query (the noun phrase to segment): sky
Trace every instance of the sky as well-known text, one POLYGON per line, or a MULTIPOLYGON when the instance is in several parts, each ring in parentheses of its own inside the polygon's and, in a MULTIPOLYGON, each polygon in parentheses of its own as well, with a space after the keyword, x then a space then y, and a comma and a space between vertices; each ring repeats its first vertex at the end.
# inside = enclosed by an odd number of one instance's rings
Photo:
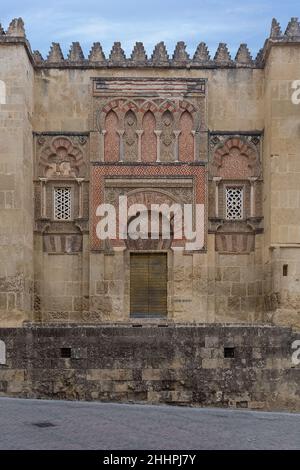
POLYGON ((59 42, 66 56, 73 41, 79 41, 86 57, 93 42, 100 41, 105 53, 108 55, 114 41, 120 41, 128 57, 136 41, 143 41, 149 57, 156 43, 164 40, 171 56, 177 41, 185 41, 188 52, 193 55, 198 43, 203 41, 207 43, 212 57, 220 41, 227 43, 232 56, 234 57, 240 43, 247 43, 252 55, 255 56, 269 34, 272 18, 276 16, 284 31, 290 18, 300 16, 300 0, 294 0, 176 0, 153 0, 149 1, 123 0, 0 0, 0 21, 5 30, 13 17, 23 17, 25 24, 26 33, 33 50, 37 49, 46 57, 52 42, 59 42))

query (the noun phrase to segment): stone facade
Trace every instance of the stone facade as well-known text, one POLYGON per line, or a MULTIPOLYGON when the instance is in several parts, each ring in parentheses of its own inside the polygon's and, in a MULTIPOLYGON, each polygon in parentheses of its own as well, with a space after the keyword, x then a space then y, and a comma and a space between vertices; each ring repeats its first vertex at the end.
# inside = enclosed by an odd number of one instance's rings
POLYGON ((292 365, 290 344, 298 337, 287 327, 222 326, 182 326, 175 327, 148 326, 139 328, 114 326, 82 327, 48 327, 38 326, 20 329, 0 328, 0 334, 7 345, 7 366, 0 365, 0 396, 55 399, 147 402, 186 405, 260 409, 299 410, 300 403, 299 384, 299 368, 292 365))
MULTIPOLYGON (((68 334, 67 324, 88 337, 88 331, 76 328, 92 326, 91 342, 95 341, 97 324, 102 336, 102 324, 123 327, 124 343, 132 341, 127 328, 136 325, 137 319, 132 313, 131 253, 166 253, 166 310, 163 315, 146 315, 138 320, 143 325, 194 325, 196 335, 206 334, 200 328, 213 328, 217 337, 224 331, 220 326, 244 325, 242 333, 249 343, 258 326, 283 327, 281 348, 285 349, 286 327, 300 330, 300 162, 299 106, 292 99, 295 81, 300 80, 300 23, 293 17, 283 34, 278 22, 273 19, 270 36, 255 60, 243 43, 233 60, 226 45, 221 42, 212 60, 205 43, 201 43, 191 58, 183 42, 178 42, 171 57, 163 43, 157 44, 149 58, 142 43, 137 42, 130 57, 126 57, 120 43, 114 44, 108 58, 99 43, 94 43, 87 59, 77 41, 72 44, 68 57, 64 57, 59 44, 53 42, 47 58, 30 48, 21 18, 12 21, 6 32, 0 27, 0 312, 1 341, 8 334, 30 349, 40 334, 55 338, 68 334), (97 208, 100 203, 115 203, 125 194, 129 202, 149 206, 154 203, 204 205, 204 241, 201 250, 186 251, 183 237, 164 244, 161 240, 126 241, 119 239, 100 241, 97 237, 97 208)), ((161 402, 163 396, 191 396, 183 400, 197 403, 230 402, 229 398, 191 398, 192 385, 188 390, 178 384, 185 379, 185 371, 171 394, 164 387, 146 389, 147 379, 139 379, 140 398, 161 402)), ((98 388, 87 388, 87 377, 102 377, 100 370, 112 369, 107 376, 117 374, 121 353, 114 364, 83 365, 85 375, 73 398, 106 398, 98 388)), ((217 352, 201 350, 203 374, 216 364, 216 378, 223 363, 217 352)), ((17 386, 23 396, 50 396, 44 384, 40 390, 32 378, 17 386)), ((24 377, 26 353, 21 366, 12 361, 2 375, 24 377)), ((254 393, 245 398, 233 398, 237 402, 264 402, 267 408, 275 403, 254 393)), ((116 387, 124 388, 124 397, 130 398, 129 390, 135 383, 125 380, 116 387)), ((158 361, 152 368, 150 358, 142 374, 152 374, 147 368, 159 369, 158 361)), ((13 393, 3 377, 3 393, 13 393)), ((49 353, 48 366, 36 365, 38 369, 51 370, 49 353)), ((78 386, 65 376, 72 390, 78 386)), ((8 347, 8 357, 14 358, 14 351, 8 347)), ((143 335, 155 331, 145 328, 143 335)), ((64 390, 60 396, 72 397, 64 390)), ((82 357, 76 364, 83 364, 86 359, 82 357)), ((161 370, 173 367, 166 363, 161 370)))

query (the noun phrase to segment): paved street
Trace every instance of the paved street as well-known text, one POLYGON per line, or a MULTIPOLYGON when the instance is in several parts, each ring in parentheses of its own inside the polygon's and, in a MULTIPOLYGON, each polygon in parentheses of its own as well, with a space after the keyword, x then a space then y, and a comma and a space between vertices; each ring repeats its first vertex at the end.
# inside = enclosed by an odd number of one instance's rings
POLYGON ((255 412, 234 410, 206 409, 160 406, 136 405, 34 400, 0 398, 0 449, 109 449, 143 449, 147 450, 182 449, 300 449, 300 414, 255 412))

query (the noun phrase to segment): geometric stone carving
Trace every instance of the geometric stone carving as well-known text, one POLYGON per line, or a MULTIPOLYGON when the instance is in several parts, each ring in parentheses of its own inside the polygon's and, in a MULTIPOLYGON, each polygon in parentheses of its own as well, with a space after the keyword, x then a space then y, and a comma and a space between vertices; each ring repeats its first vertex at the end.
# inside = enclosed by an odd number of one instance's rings
POLYGON ((118 64, 122 65, 126 63, 126 58, 125 53, 121 46, 121 43, 119 42, 115 42, 110 53, 109 60, 112 64, 116 65, 118 64))
POLYGON ((282 36, 282 33, 280 25, 278 21, 274 18, 273 18, 271 27, 270 38, 277 38, 282 36))
POLYGON ((224 43, 220 43, 217 50, 215 55, 214 60, 217 63, 230 63, 231 61, 231 57, 226 44, 224 43))
POLYGON ((73 42, 70 49, 68 56, 68 60, 71 62, 76 62, 85 60, 84 59, 84 55, 81 47, 79 42, 73 42))
POLYGON ((293 17, 288 24, 287 29, 286 27, 285 35, 291 37, 299 37, 300 35, 300 24, 297 17, 293 17))
POLYGON ((151 59, 152 64, 155 65, 168 65, 169 63, 169 58, 166 47, 164 43, 165 42, 160 42, 155 46, 151 59))
POLYGON ((217 136, 215 135, 211 137, 211 150, 212 158, 210 166, 210 172, 211 176, 219 176, 226 179, 247 179, 250 177, 259 177, 261 172, 261 167, 259 159, 259 146, 260 140, 258 136, 254 136, 257 140, 253 140, 253 136, 245 138, 241 136, 217 136))
POLYGON ((131 56, 131 60, 134 65, 139 65, 146 64, 147 62, 147 57, 144 46, 142 42, 136 42, 136 43, 132 52, 131 56))
POLYGON ((263 64, 264 48, 261 48, 258 52, 256 57, 255 60, 255 65, 258 66, 262 66, 263 64))
POLYGON ((137 119, 135 113, 130 109, 126 114, 124 120, 124 138, 123 138, 125 150, 125 161, 136 161, 138 156, 137 153, 138 153, 137 142, 138 144, 137 127, 137 119))
POLYGON ((235 60, 237 63, 242 64, 252 64, 253 62, 250 52, 246 44, 241 44, 236 55, 235 60))
POLYGON ((207 46, 204 42, 201 42, 198 46, 194 55, 193 60, 194 63, 205 63, 210 61, 210 57, 209 52, 207 46))
POLYGON ((102 63, 106 62, 105 56, 101 45, 99 42, 95 42, 93 45, 89 54, 88 60, 91 62, 97 62, 102 63))
POLYGON ((243 188, 241 187, 226 187, 226 219, 231 220, 239 220, 243 218, 243 188))
MULTIPOLYGON (((40 152, 39 163, 39 176, 48 178, 67 177, 84 177, 86 172, 86 165, 85 163, 82 149, 77 145, 68 137, 56 137, 53 139, 44 141, 45 137, 43 136, 37 141, 42 143, 43 146, 40 152)), ((85 141, 82 140, 83 146, 85 141)))
POLYGON ((61 188, 55 188, 54 191, 54 219, 57 220, 70 220, 71 218, 71 188, 67 188, 63 187, 61 188))
POLYGON ((42 63, 44 60, 41 54, 38 50, 37 50, 33 52, 33 56, 35 63, 42 63))
POLYGON ((186 46, 184 42, 181 41, 176 44, 176 47, 173 55, 172 62, 173 63, 176 65, 185 65, 190 59, 188 54, 186 51, 186 46))
POLYGON ((47 61, 51 63, 62 62, 64 61, 64 57, 59 43, 57 43, 53 42, 50 49, 47 59, 47 61))
POLYGON ((8 36, 19 37, 25 37, 25 32, 23 19, 21 18, 16 18, 11 21, 11 22, 6 33, 8 36))

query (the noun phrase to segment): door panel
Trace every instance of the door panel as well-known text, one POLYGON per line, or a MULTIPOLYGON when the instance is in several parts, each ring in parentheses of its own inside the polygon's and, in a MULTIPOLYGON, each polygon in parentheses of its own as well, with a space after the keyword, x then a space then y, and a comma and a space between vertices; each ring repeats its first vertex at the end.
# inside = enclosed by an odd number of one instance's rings
POLYGON ((154 254, 131 254, 130 261, 130 314, 134 316, 158 316, 167 315, 167 254, 163 253, 154 254))

